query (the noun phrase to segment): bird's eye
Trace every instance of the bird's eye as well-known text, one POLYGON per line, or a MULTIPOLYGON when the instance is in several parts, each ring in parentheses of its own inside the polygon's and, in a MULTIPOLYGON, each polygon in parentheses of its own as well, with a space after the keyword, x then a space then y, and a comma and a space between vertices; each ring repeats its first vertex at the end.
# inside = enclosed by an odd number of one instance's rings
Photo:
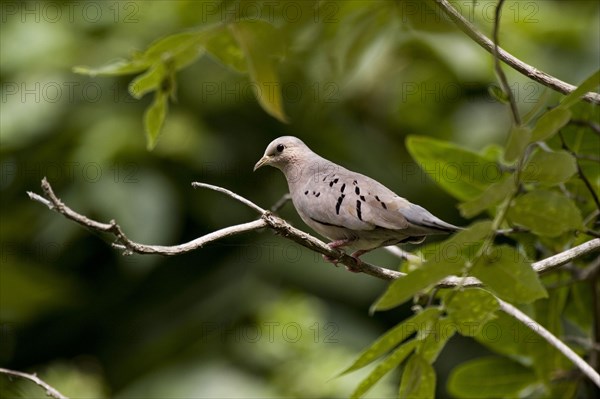
POLYGON ((276 148, 278 152, 282 152, 284 150, 285 146, 282 144, 278 144, 276 148))

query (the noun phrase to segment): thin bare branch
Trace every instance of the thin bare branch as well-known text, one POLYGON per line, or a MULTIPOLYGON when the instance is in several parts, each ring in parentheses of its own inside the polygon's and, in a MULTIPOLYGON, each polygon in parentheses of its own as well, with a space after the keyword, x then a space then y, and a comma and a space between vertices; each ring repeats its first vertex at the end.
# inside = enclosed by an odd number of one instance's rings
POLYGON ((582 169, 578 159, 576 157, 576 153, 569 147, 565 140, 561 131, 559 131, 558 134, 562 144, 563 149, 564 149, 576 158, 575 162, 579 178, 581 179, 586 187, 590 193, 595 203, 598 210, 600 211, 600 200, 597 195, 594 188, 586 176, 582 169))
MULTIPOLYGON (((567 94, 573 91, 576 87, 563 81, 528 64, 515 57, 501 48, 498 48, 498 57, 505 63, 527 77, 563 94, 567 94)), ((494 42, 480 32, 477 28, 466 19, 452 6, 448 0, 435 0, 435 2, 444 14, 448 16, 459 28, 478 44, 487 51, 493 54, 494 48, 494 42)), ((600 94, 589 92, 582 97, 585 101, 596 104, 600 104, 600 94)))
POLYGON ((271 212, 275 213, 284 206, 287 202, 291 200, 291 195, 288 193, 286 193, 270 208, 271 212))
POLYGON ((595 238, 582 244, 560 253, 539 261, 532 264, 532 267, 537 273, 542 274, 550 272, 575 259, 593 252, 597 252, 600 248, 600 238, 595 238))
POLYGON ((199 182, 193 182, 192 187, 196 188, 200 187, 201 188, 206 188, 215 191, 220 192, 229 196, 246 205, 261 214, 265 213, 266 211, 251 201, 227 189, 217 186, 199 182))
MULTIPOLYGON (((209 243, 227 237, 263 228, 269 227, 279 234, 307 248, 332 258, 336 259, 353 270, 365 273, 386 280, 391 280, 402 277, 404 273, 361 262, 341 251, 331 248, 324 242, 292 226, 285 220, 262 208, 245 198, 227 189, 203 183, 193 183, 194 187, 206 188, 223 193, 233 198, 257 211, 261 214, 261 218, 254 221, 224 228, 195 239, 189 242, 173 246, 149 245, 138 243, 128 239, 114 219, 107 223, 98 222, 76 212, 64 204, 54 193, 48 181, 45 177, 42 181, 42 188, 46 198, 40 196, 34 193, 29 193, 30 198, 62 214, 67 218, 94 230, 114 234, 118 242, 111 244, 116 248, 124 250, 126 254, 132 253, 147 254, 156 254, 169 256, 181 254, 200 248, 209 243)), ((532 267, 539 273, 546 273, 570 261, 600 248, 600 239, 593 239, 583 244, 533 264, 532 267)), ((462 278, 451 276, 441 281, 438 286, 442 288, 454 287, 460 282, 462 278)), ((469 277, 464 282, 463 286, 482 286, 481 282, 475 278, 469 277)), ((400 254, 403 259, 416 256, 400 250, 387 249, 393 253, 400 254)))
POLYGON ((494 49, 493 53, 495 70, 501 85, 503 91, 508 97, 514 124, 518 126, 521 125, 521 120, 516 102, 511 88, 505 75, 500 62, 499 51, 499 32, 500 20, 502 12, 502 7, 504 3, 504 0, 499 0, 495 12, 495 16, 493 34, 494 49))
POLYGON ((56 389, 41 379, 35 374, 30 374, 18 371, 8 369, 4 368, 0 368, 0 373, 11 376, 22 378, 31 381, 45 390, 47 396, 57 399, 68 399, 68 397, 62 394, 56 389))

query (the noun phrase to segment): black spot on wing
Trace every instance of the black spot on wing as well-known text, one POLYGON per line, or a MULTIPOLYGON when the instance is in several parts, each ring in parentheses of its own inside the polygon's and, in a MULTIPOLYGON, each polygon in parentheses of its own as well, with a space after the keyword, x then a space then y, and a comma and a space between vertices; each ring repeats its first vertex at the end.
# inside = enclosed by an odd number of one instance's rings
POLYGON ((340 193, 341 191, 343 193, 345 189, 346 185, 345 182, 341 187, 340 193))
POLYGON ((361 195, 360 198, 361 201, 365 202, 366 200, 365 196, 361 195))
POLYGON ((339 198, 338 196, 337 202, 335 207, 336 209, 336 214, 339 215, 340 208, 343 201, 345 197, 345 194, 341 194, 339 198))
POLYGON ((359 200, 357 200, 356 203, 356 207, 357 215, 358 219, 362 221, 361 205, 361 201, 359 200))
POLYGON ((315 196, 318 198, 320 196, 320 192, 318 192, 315 196))
POLYGON ((383 208, 387 210, 387 207, 385 203, 376 195, 375 198, 381 205, 383 208))
POLYGON ((355 191, 356 195, 360 195, 360 189, 357 185, 355 188, 355 191))
POLYGON ((303 193, 306 195, 308 195, 309 191, 307 190, 303 193))

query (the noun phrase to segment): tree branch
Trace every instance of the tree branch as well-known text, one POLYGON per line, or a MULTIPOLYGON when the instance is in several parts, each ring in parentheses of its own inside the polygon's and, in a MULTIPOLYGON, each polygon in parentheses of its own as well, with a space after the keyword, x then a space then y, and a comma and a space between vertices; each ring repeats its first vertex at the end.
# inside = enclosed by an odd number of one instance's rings
MULTIPOLYGON (((498 58, 511 67, 527 77, 563 94, 567 94, 576 89, 576 87, 546 73, 526 63, 515 57, 501 48, 498 48, 498 58)), ((478 44, 491 54, 494 52, 494 42, 477 30, 477 28, 461 15, 447 0, 435 0, 435 2, 445 15, 449 17, 459 28, 478 44)), ((600 104, 600 94, 589 92, 582 97, 585 101, 596 104, 600 104)))
MULTIPOLYGON (((115 236, 117 241, 111 245, 124 251, 125 256, 132 253, 145 254, 155 254, 167 256, 179 255, 202 247, 211 242, 235 235, 268 227, 278 234, 307 248, 337 260, 341 263, 356 271, 365 273, 386 280, 391 280, 405 276, 404 273, 361 262, 339 250, 330 248, 327 244, 305 232, 294 227, 283 219, 257 205, 251 201, 225 188, 204 183, 193 182, 192 186, 210 189, 227 195, 246 205, 261 215, 260 219, 245 223, 223 228, 185 243, 172 246, 150 245, 134 242, 127 237, 115 220, 105 223, 98 222, 76 212, 63 203, 55 194, 49 182, 44 178, 41 183, 45 198, 33 192, 27 192, 30 198, 65 216, 66 218, 93 230, 109 233, 115 236)), ((600 248, 600 239, 596 238, 558 254, 532 264, 533 269, 540 274, 549 272, 577 258, 587 254, 600 248)), ((449 288, 459 285, 463 277, 450 276, 439 283, 438 288, 449 288)), ((387 249, 404 259, 417 256, 400 250, 396 247, 391 247, 387 249)), ((463 286, 482 286, 481 282, 477 278, 469 277, 463 281, 463 286)))
POLYGON ((35 374, 30 374, 18 371, 16 371, 4 368, 0 368, 0 373, 5 374, 9 376, 13 376, 22 378, 30 381, 36 384, 45 390, 46 394, 47 395, 56 399, 68 399, 68 397, 62 394, 57 390, 47 383, 41 379, 35 374))
MULTIPOLYGON (((48 181, 45 177, 42 181, 42 187, 45 197, 28 191, 30 198, 60 213, 67 218, 94 230, 110 233, 116 236, 118 242, 111 244, 117 248, 124 249, 126 254, 134 253, 147 254, 175 255, 191 251, 213 241, 245 232, 268 227, 280 235, 309 249, 335 259, 354 271, 361 272, 385 280, 393 280, 405 276, 406 274, 360 261, 336 249, 331 248, 320 240, 292 226, 285 220, 262 208, 245 198, 222 187, 201 183, 193 183, 192 186, 206 188, 223 193, 250 207, 260 214, 260 219, 250 222, 224 228, 198 238, 187 243, 173 246, 162 246, 139 244, 128 239, 114 220, 109 223, 103 223, 92 220, 74 211, 64 204, 54 193, 48 181)), ((596 385, 600 386, 600 377, 593 369, 553 335, 513 306, 498 299, 502 310, 523 322, 572 360, 596 385)), ((533 269, 540 274, 549 272, 579 257, 597 250, 600 246, 600 238, 595 238, 578 246, 532 264, 533 269)), ((442 288, 482 286, 481 282, 473 277, 465 277, 449 276, 438 283, 437 287, 442 288)), ((402 251, 389 248, 389 251, 404 259, 416 256, 402 251)))
POLYGON ((499 51, 499 28, 502 11, 502 7, 504 3, 504 0, 499 0, 495 10, 495 16, 493 34, 493 38, 494 46, 493 50, 495 70, 503 90, 508 97, 514 124, 518 126, 521 125, 521 121, 514 95, 500 64, 499 51))

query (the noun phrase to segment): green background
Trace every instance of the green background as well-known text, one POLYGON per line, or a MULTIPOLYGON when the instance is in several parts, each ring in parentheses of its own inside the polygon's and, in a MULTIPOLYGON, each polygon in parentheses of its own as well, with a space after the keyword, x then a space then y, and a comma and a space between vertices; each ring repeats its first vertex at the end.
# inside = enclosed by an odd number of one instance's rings
MULTIPOLYGON (((411 313, 408 306, 369 316, 368 309, 387 284, 331 266, 314 254, 265 230, 218 241, 192 253, 170 258, 136 255, 125 257, 109 246, 114 238, 86 230, 27 198, 26 191, 39 192, 40 179, 46 175, 59 197, 75 210, 101 221, 116 219, 131 239, 144 243, 170 245, 185 242, 216 229, 256 218, 254 212, 222 194, 191 188, 192 180, 223 186, 267 208, 288 190, 282 175, 274 169, 251 170, 273 137, 295 134, 328 159, 377 179, 401 195, 454 224, 464 225, 453 199, 411 161, 404 145, 406 135, 417 134, 448 140, 475 150, 505 142, 511 119, 508 108, 491 97, 487 90, 495 81, 493 58, 424 3, 380 1, 323 2, 318 8, 313 1, 275 1, 274 9, 253 14, 257 3, 230 3, 230 10, 272 23, 282 34, 273 43, 283 40, 285 49, 278 68, 288 125, 266 114, 255 99, 249 79, 206 55, 177 74, 177 101, 172 104, 156 149, 147 152, 142 115, 152 99, 133 100, 126 90, 131 77, 89 77, 72 73, 74 65, 98 66, 141 50, 160 37, 227 19, 229 14, 217 12, 213 1, 26 2, 3 1, 1 5, 1 155, 0 366, 38 373, 62 392, 73 397, 336 397, 348 395, 368 370, 333 379, 368 343, 411 313)), ((500 44, 521 59, 571 84, 578 84, 599 67, 599 5, 593 1, 506 2, 500 44)), ((436 362, 439 397, 446 396, 445 380, 453 365, 490 352, 472 341, 455 336, 436 362)), ((528 111, 542 95, 551 106, 560 96, 505 67, 521 111, 528 111)), ((491 34, 494 1, 453 3, 486 34, 491 34)), ((2 395, 30 397, 44 393, 31 384, 0 378, 2 395)), ((370 397, 395 396, 399 375, 394 373, 370 391, 370 397)), ((364 257, 375 264, 395 268, 399 262, 382 249, 364 257)), ((289 203, 280 213, 298 227, 307 230, 289 203)))

